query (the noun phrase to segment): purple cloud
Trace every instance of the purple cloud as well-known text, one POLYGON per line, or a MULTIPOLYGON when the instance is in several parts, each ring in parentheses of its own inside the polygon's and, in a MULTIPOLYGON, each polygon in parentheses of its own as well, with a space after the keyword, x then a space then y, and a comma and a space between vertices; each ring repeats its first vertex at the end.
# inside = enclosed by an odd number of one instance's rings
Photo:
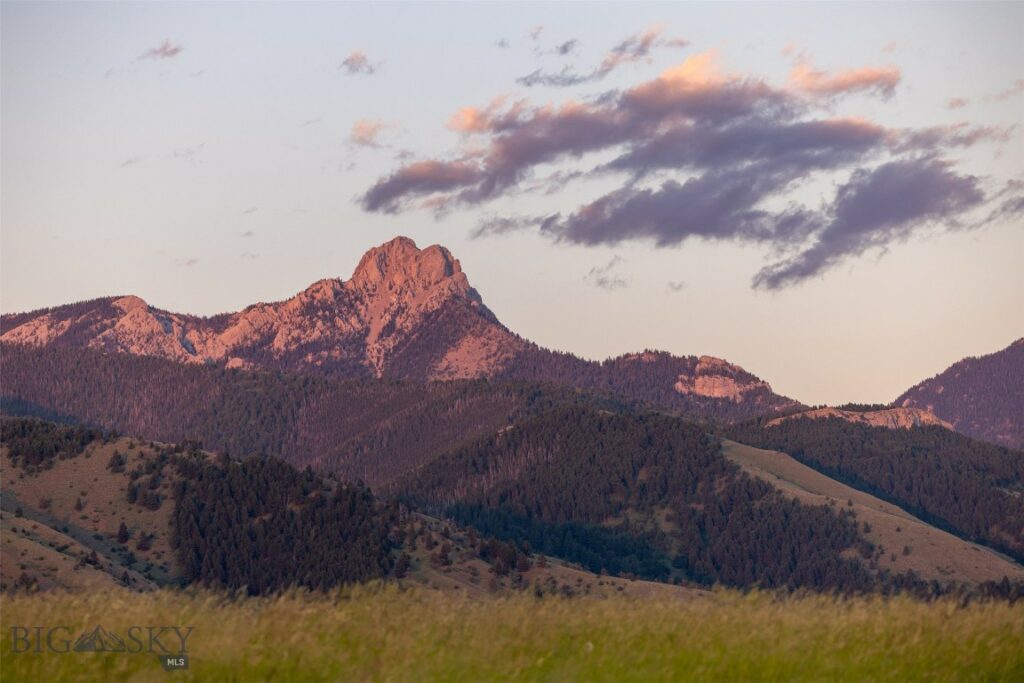
MULTIPOLYGON (((578 74, 567 66, 555 73, 537 70, 516 80, 520 84, 528 87, 539 85, 558 87, 567 87, 601 80, 621 65, 647 59, 654 48, 659 46, 672 47, 683 47, 689 43, 681 39, 659 40, 663 29, 656 27, 644 32, 630 36, 612 48, 606 55, 600 64, 590 72, 585 74, 578 74)), ((572 51, 578 41, 573 40, 558 46, 555 50, 558 54, 565 55, 572 51)))
POLYGON ((975 227, 1019 213, 1024 206, 1024 187, 1009 184, 1002 193, 988 197, 982 179, 958 173, 945 155, 956 149, 1009 140, 1015 129, 960 124, 914 129, 892 129, 862 118, 831 116, 834 99, 848 93, 891 97, 899 74, 891 68, 854 68, 832 74, 811 69, 803 56, 804 72, 780 87, 751 76, 724 73, 717 67, 714 51, 691 56, 659 77, 587 102, 534 106, 526 101, 500 98, 485 107, 463 107, 448 123, 466 142, 460 155, 406 164, 373 184, 360 200, 366 211, 393 213, 416 207, 437 210, 476 206, 521 192, 555 192, 580 177, 623 178, 620 186, 566 213, 543 216, 490 216, 477 225, 474 238, 533 228, 553 240, 584 245, 612 245, 631 240, 648 241, 658 247, 680 245, 691 238, 765 245, 777 260, 754 277, 754 287, 779 290, 820 274, 848 259, 922 232, 927 226, 975 227), (791 196, 803 183, 821 178, 836 187, 815 206, 800 205, 791 196), (611 159, 588 170, 548 168, 550 164, 579 160, 598 152, 611 159), (979 221, 974 215, 987 210, 989 219, 979 221))

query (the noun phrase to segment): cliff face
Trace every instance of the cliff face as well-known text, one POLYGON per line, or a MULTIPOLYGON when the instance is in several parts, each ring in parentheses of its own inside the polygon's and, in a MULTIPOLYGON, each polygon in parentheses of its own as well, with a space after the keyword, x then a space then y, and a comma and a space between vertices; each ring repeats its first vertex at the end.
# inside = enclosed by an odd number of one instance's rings
POLYGON ((126 296, 54 309, 22 321, 14 326, 3 325, 2 341, 22 344, 84 346, 141 355, 151 355, 189 363, 214 363, 243 368, 273 366, 289 369, 325 369, 329 374, 386 376, 395 350, 408 346, 409 339, 418 335, 426 320, 444 309, 463 326, 444 335, 447 347, 424 350, 422 355, 433 359, 432 367, 419 368, 425 379, 488 375, 513 355, 521 343, 499 323, 470 285, 457 260, 444 247, 432 246, 421 250, 408 238, 399 237, 366 253, 349 280, 333 279, 320 280, 290 299, 275 303, 259 303, 231 315, 202 318, 155 309, 137 296, 126 296))
POLYGON ((802 412, 775 419, 766 423, 767 427, 775 426, 786 420, 801 418, 812 419, 818 419, 839 418, 853 423, 876 427, 883 427, 893 429, 909 429, 913 427, 934 425, 952 429, 952 425, 940 419, 928 411, 914 408, 893 408, 870 411, 851 411, 832 408, 822 408, 802 412))

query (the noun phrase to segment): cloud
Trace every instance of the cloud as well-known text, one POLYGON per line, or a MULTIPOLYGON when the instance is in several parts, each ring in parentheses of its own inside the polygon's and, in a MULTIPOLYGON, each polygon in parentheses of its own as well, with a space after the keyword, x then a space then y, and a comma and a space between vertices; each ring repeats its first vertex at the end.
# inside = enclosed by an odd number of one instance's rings
POLYGON ((562 43, 562 44, 556 46, 553 51, 560 56, 566 56, 573 52, 579 43, 578 39, 572 39, 562 43))
MULTIPOLYGON (((608 52, 600 64, 589 73, 579 74, 569 67, 553 73, 539 69, 518 79, 517 83, 528 87, 539 85, 558 87, 567 87, 601 80, 622 65, 648 59, 653 49, 657 47, 682 47, 688 45, 688 41, 678 38, 663 40, 659 39, 663 30, 659 27, 654 27, 644 32, 627 37, 608 52)), ((565 55, 574 47, 577 41, 573 40, 556 48, 557 53, 565 55), (561 51, 568 45, 567 51, 561 51)))
POLYGON ((190 268, 196 266, 199 262, 199 258, 189 258, 180 263, 185 267, 190 268))
POLYGON ((867 67, 847 69, 831 73, 814 68, 810 59, 803 54, 797 58, 789 76, 789 83, 794 90, 811 95, 828 97, 856 92, 872 92, 886 98, 891 97, 902 77, 899 69, 893 66, 883 67, 867 67))
POLYGON ((959 97, 953 97, 948 100, 946 104, 946 108, 952 110, 963 108, 969 104, 969 100, 965 98, 959 97))
POLYGON ((375 182, 360 199, 364 210, 391 213, 417 208, 439 211, 478 206, 525 192, 556 192, 577 179, 601 180, 602 194, 558 213, 539 216, 489 216, 478 224, 472 236, 483 237, 529 229, 560 243, 613 246, 626 241, 646 241, 657 247, 673 247, 694 239, 760 245, 773 261, 753 279, 755 288, 780 289, 817 276, 858 255, 925 232, 930 225, 964 229, 985 224, 975 216, 987 213, 990 221, 1013 214, 1023 205, 1024 187, 1007 185, 1006 196, 986 194, 990 181, 959 173, 947 156, 957 149, 1008 141, 1013 129, 966 124, 894 129, 864 118, 833 115, 834 100, 847 94, 869 92, 885 97, 899 80, 892 75, 877 78, 872 70, 856 68, 832 74, 805 74, 810 92, 792 84, 774 85, 752 75, 725 72, 714 51, 692 55, 655 78, 590 101, 535 105, 524 99, 501 97, 482 107, 462 107, 447 125, 461 135, 462 147, 450 156, 407 163, 375 182), (809 206, 796 200, 803 187, 814 188, 816 203, 809 206), (588 155, 601 155, 601 164, 581 168, 588 155))
POLYGON ((542 216, 513 216, 509 217, 489 215, 483 218, 471 234, 471 238, 477 238, 494 235, 499 235, 522 230, 529 228, 542 226, 548 217, 542 216))
POLYGON ((505 49, 512 47, 507 39, 502 38, 495 42, 495 45, 500 48, 505 49))
POLYGON ((364 119, 356 121, 353 125, 350 133, 349 140, 354 145, 373 148, 379 148, 381 145, 378 139, 381 132, 392 126, 381 121, 364 119))
POLYGON ((339 68, 346 71, 350 75, 362 74, 369 75, 374 75, 381 64, 372 64, 365 53, 357 50, 349 54, 342 62, 339 68))
POLYGON ((629 281, 616 272, 618 268, 625 260, 621 257, 616 255, 606 264, 602 266, 596 266, 590 269, 584 280, 597 287, 611 291, 612 290, 627 288, 629 281))
POLYGON ((252 230, 247 230, 241 233, 242 238, 243 237, 253 237, 256 233, 252 230))
POLYGON ((1003 101, 1020 94, 1024 92, 1024 79, 1020 79, 1015 81, 1012 86, 994 95, 990 99, 996 101, 1003 101))
POLYGON ((687 287, 687 282, 680 280, 678 281, 670 281, 666 283, 666 290, 671 293, 677 293, 683 290, 687 287))
POLYGON ((889 162, 871 170, 856 170, 848 182, 840 188, 832 205, 826 212, 830 222, 816 234, 813 245, 791 258, 763 269, 754 279, 755 288, 777 289, 816 276, 852 256, 859 255, 872 248, 883 248, 895 241, 905 241, 912 233, 935 223, 959 228, 961 217, 968 211, 983 204, 985 199, 977 177, 954 173, 949 162, 927 157, 889 162))
POLYGON ((173 43, 169 40, 164 40, 158 47, 151 48, 140 54, 136 61, 153 59, 154 60, 169 59, 175 57, 183 51, 183 46, 173 43))
POLYGON ((529 33, 530 38, 535 41, 539 39, 540 36, 544 29, 544 25, 536 25, 532 27, 529 33))
POLYGON ((463 186, 473 181, 480 173, 471 163, 457 161, 451 162, 427 160, 409 164, 385 179, 379 181, 362 197, 362 205, 369 211, 395 212, 398 208, 396 199, 412 193, 423 194, 449 191, 463 186))

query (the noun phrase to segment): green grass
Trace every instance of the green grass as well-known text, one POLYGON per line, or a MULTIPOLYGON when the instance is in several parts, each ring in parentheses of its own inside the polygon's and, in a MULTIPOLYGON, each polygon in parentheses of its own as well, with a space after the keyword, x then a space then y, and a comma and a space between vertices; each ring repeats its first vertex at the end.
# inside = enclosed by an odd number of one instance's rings
POLYGON ((93 595, 44 594, 3 598, 2 680, 6 683, 18 681, 217 681, 678 681, 682 680, 873 681, 1024 680, 1024 606, 990 602, 962 608, 951 602, 922 603, 908 598, 839 600, 818 596, 779 599, 770 595, 721 592, 688 601, 620 598, 535 598, 529 593, 478 601, 427 591, 400 591, 391 586, 363 588, 326 595, 294 593, 263 599, 231 599, 211 594, 166 591, 148 594, 118 592, 93 595), (76 633, 98 624, 121 634, 131 625, 171 624, 195 627, 189 643, 190 670, 166 673, 153 655, 100 653, 12 653, 10 626, 15 625, 69 625, 76 633))

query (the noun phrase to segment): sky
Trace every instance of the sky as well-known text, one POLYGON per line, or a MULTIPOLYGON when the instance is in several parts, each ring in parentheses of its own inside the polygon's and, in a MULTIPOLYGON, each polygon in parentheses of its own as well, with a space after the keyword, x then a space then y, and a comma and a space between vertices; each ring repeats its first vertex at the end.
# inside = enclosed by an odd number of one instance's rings
POLYGON ((116 294, 137 294, 158 308, 206 315, 287 298, 322 277, 348 277, 364 251, 397 235, 449 247, 486 303, 510 329, 542 345, 597 359, 649 348, 727 358, 804 403, 885 402, 965 356, 994 352, 1024 335, 1024 85, 1024 3, 905 4, 641 3, 4 3, 0 14, 0 311, 17 312, 116 294))

